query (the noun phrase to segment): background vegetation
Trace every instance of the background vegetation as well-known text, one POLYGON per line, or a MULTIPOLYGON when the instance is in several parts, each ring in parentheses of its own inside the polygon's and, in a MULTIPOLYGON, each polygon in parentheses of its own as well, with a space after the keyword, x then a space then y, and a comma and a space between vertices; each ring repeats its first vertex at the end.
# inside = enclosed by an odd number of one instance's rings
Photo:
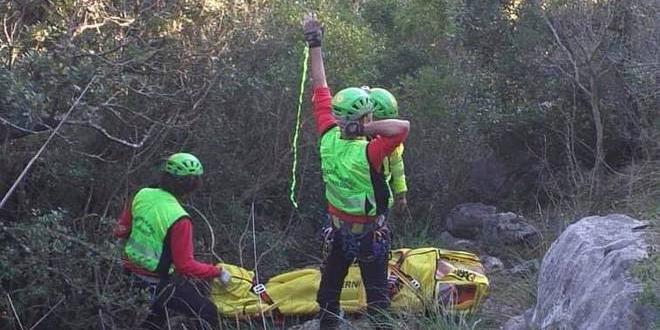
MULTIPOLYGON (((459 202, 480 201, 526 215, 547 233, 548 241, 579 216, 614 211, 653 220, 660 218, 658 82, 660 57, 659 1, 641 0, 497 0, 359 0, 349 1, 237 0, 95 0, 12 0, 0 2, 0 191, 3 195, 89 83, 89 88, 60 131, 0 213, 0 285, 0 328, 132 328, 146 309, 145 297, 127 289, 110 232, 116 215, 131 192, 153 180, 164 157, 181 149, 197 154, 205 165, 205 187, 190 201, 200 257, 212 262, 212 250, 230 263, 254 267, 249 218, 255 217, 259 269, 263 276, 318 262, 316 229, 324 208, 316 144, 306 93, 299 149, 297 211, 288 200, 297 97, 302 65, 301 14, 315 9, 326 27, 325 57, 330 86, 335 90, 348 86, 368 85, 389 88, 398 98, 402 115, 413 123, 405 154, 411 212, 396 219, 397 246, 437 245, 444 215, 459 202)), ((533 274, 523 280, 507 279, 526 289, 496 287, 504 309, 484 311, 475 327, 493 328, 533 302, 533 274)))

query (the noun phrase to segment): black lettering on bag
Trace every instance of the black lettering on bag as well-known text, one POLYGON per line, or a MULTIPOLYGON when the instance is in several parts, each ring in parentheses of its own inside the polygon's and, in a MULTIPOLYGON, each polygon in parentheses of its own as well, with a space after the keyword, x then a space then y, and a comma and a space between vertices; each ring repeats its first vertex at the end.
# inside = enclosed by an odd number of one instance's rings
POLYGON ((456 269, 454 272, 455 275, 468 281, 473 282, 476 276, 475 274, 470 272, 466 270, 460 269, 456 269))

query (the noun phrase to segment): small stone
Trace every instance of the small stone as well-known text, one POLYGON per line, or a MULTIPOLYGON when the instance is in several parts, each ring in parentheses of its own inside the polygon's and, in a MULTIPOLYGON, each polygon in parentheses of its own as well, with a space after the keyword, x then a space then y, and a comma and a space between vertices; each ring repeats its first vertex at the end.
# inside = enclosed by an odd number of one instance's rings
POLYGON ((515 266, 508 271, 513 275, 523 275, 532 274, 538 271, 539 266, 539 262, 538 259, 531 259, 533 260, 528 260, 521 263, 515 266))
POLYGON ((491 273, 500 270, 504 268, 504 266, 503 262, 499 259, 495 257, 488 255, 484 255, 480 257, 482 263, 487 273, 491 273))

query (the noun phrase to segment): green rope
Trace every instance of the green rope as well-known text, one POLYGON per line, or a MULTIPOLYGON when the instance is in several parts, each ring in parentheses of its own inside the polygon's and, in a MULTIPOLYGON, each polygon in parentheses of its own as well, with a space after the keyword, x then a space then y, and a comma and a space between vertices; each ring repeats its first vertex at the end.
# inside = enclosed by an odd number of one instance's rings
POLYGON ((297 209, 298 205, 295 199, 296 174, 297 164, 297 144, 299 135, 300 123, 301 111, 303 100, 304 90, 307 73, 308 65, 309 49, 305 45, 304 49, 302 77, 301 75, 299 98, 297 112, 295 130, 292 145, 293 156, 292 175, 292 182, 290 188, 290 199, 294 207, 297 209))

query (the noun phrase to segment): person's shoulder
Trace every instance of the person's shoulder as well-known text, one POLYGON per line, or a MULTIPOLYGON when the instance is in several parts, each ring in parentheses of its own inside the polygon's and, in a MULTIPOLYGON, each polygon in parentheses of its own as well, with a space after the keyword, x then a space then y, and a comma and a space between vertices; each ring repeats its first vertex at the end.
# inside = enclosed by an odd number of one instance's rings
POLYGON ((340 132, 338 126, 335 124, 330 125, 330 123, 324 130, 324 131, 320 133, 319 142, 323 145, 324 142, 329 142, 332 140, 339 140, 340 138, 340 132))
POLYGON ((185 216, 181 216, 178 220, 176 220, 172 226, 173 228, 175 227, 178 229, 183 229, 192 228, 193 224, 191 218, 187 215, 183 215, 185 216))

